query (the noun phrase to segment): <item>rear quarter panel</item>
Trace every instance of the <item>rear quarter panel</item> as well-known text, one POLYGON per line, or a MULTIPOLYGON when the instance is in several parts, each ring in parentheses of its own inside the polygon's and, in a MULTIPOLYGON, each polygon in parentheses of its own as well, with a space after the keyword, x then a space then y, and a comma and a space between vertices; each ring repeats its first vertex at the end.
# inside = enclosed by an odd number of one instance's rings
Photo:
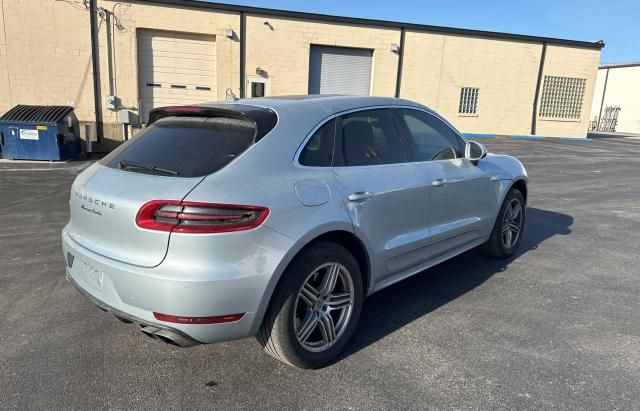
MULTIPOLYGON (((305 167, 294 165, 295 154, 307 135, 325 116, 322 111, 316 112, 289 110, 285 114, 279 113, 279 122, 276 128, 225 168, 206 178, 184 199, 190 201, 261 206, 269 208, 269 215, 263 224, 270 229, 290 239, 292 244, 288 251, 279 255, 259 256, 247 256, 246 259, 263 258, 279 261, 271 272, 261 273, 267 277, 260 281, 264 286, 253 329, 257 331, 274 289, 287 266, 299 251, 315 238, 325 233, 338 230, 353 232, 353 228, 342 199, 335 177, 329 167, 305 167)), ((251 232, 241 232, 247 235, 247 241, 251 241, 251 232)))

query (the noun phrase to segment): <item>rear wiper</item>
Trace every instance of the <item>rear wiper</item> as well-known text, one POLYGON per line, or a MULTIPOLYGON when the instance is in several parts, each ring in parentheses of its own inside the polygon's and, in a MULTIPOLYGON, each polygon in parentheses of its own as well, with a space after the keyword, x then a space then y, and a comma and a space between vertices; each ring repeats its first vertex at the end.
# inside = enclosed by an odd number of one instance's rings
POLYGON ((122 169, 128 168, 133 169, 137 169, 153 171, 171 175, 180 175, 177 171, 160 168, 154 165, 149 165, 135 162, 127 160, 121 160, 119 163, 119 167, 122 169))

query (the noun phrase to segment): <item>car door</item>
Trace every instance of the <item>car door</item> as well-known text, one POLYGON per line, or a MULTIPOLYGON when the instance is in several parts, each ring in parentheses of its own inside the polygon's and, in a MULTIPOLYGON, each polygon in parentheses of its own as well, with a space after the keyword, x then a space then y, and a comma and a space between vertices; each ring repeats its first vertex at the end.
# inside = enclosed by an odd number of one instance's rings
POLYGON ((430 187, 428 220, 429 236, 427 254, 429 258, 436 258, 449 252, 467 247, 487 236, 492 222, 490 217, 491 181, 486 162, 481 161, 475 162, 463 158, 465 142, 453 128, 435 115, 422 110, 403 108, 396 112, 406 134, 415 163, 420 168, 422 177, 430 187))
POLYGON ((428 234, 427 219, 428 190, 425 186, 424 177, 415 165, 407 161, 408 151, 406 142, 401 136, 389 107, 352 112, 338 117, 336 124, 336 139, 333 168, 334 174, 340 186, 344 202, 353 224, 356 235, 365 242, 370 254, 372 271, 372 283, 424 261, 426 242, 428 234))

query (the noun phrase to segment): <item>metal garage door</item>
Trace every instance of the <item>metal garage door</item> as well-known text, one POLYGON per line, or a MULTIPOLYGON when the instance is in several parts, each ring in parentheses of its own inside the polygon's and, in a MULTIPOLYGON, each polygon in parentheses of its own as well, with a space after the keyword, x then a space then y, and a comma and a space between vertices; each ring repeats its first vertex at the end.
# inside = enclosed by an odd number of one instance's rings
POLYGON ((214 36, 209 36, 186 33, 178 33, 141 30, 138 35, 138 58, 140 90, 142 121, 146 123, 148 118, 148 112, 153 108, 169 105, 191 104, 217 99, 216 86, 216 45, 214 36))
POLYGON ((319 46, 311 45, 310 55, 309 94, 333 94, 370 95, 370 87, 373 50, 365 49, 319 46))

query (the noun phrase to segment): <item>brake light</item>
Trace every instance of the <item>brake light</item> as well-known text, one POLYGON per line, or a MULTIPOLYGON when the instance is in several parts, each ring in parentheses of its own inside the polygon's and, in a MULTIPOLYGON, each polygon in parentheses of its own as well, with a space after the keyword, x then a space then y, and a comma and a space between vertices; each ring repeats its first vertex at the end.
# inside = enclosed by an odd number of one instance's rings
POLYGON ((233 322, 237 321, 244 317, 245 313, 238 313, 218 316, 200 317, 190 317, 171 315, 153 312, 154 318, 160 321, 182 324, 215 324, 233 322))
POLYGON ((191 112, 200 112, 203 110, 199 107, 191 106, 178 106, 174 107, 168 107, 163 109, 165 112, 170 113, 191 112))
POLYGON ((240 205, 217 204, 170 200, 153 200, 143 205, 136 215, 136 223, 138 227, 150 230, 183 233, 220 233, 247 230, 257 227, 262 224, 269 214, 269 209, 264 207, 240 205))

